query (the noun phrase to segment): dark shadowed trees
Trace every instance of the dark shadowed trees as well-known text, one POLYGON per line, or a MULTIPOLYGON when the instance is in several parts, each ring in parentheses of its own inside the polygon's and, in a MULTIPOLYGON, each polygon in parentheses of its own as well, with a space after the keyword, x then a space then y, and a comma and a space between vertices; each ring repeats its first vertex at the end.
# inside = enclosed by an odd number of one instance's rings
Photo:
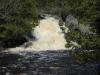
MULTIPOLYGON (((32 29, 32 27, 36 26, 37 22, 37 16, 36 5, 35 0, 0 0, 0 41, 5 42, 3 41, 7 40, 6 42, 10 39, 12 39, 16 37, 17 38, 19 38, 20 35, 20 37, 22 36, 28 32, 32 29)), ((16 39, 15 41, 17 41, 16 39)))

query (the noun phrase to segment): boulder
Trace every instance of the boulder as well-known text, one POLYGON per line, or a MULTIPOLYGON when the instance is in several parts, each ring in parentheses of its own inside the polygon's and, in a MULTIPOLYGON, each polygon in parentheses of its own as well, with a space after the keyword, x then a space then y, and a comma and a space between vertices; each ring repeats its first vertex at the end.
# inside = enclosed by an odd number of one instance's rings
POLYGON ((90 30, 93 28, 89 25, 90 24, 85 25, 78 22, 77 18, 76 18, 72 15, 68 15, 66 18, 65 25, 71 30, 75 30, 73 31, 77 30, 84 33, 91 34, 96 34, 90 30))
POLYGON ((65 22, 67 27, 68 25, 69 29, 72 29, 70 30, 78 28, 78 21, 74 16, 70 15, 69 14, 66 18, 66 21, 65 22))

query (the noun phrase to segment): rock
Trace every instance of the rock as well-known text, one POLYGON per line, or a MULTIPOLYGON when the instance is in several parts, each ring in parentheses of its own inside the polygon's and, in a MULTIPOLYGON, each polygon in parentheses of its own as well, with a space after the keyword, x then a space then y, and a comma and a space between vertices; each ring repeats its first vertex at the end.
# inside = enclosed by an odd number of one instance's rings
POLYGON ((77 43, 73 41, 70 41, 70 43, 73 47, 78 48, 82 48, 80 47, 82 46, 77 43))
POLYGON ((81 32, 91 34, 95 34, 90 30, 93 28, 88 25, 80 24, 79 23, 79 27, 78 27, 81 32))
POLYGON ((66 21, 65 22, 67 26, 71 29, 74 29, 78 27, 78 21, 74 16, 70 15, 69 14, 66 18, 66 21))
POLYGON ((87 24, 87 25, 82 24, 78 22, 77 18, 73 17, 75 16, 69 15, 66 17, 66 22, 65 22, 67 27, 71 30, 79 30, 81 32, 91 34, 96 34, 91 31, 92 27, 89 27, 91 26, 87 24))

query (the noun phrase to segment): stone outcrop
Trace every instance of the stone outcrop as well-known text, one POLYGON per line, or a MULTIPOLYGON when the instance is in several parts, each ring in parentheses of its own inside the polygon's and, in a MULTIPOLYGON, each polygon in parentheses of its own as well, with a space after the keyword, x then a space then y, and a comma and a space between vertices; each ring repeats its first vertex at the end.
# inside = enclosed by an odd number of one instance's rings
POLYGON ((79 30, 81 32, 89 34, 95 34, 90 30, 93 28, 89 26, 91 25, 87 24, 87 25, 79 23, 77 18, 76 18, 72 15, 68 15, 66 18, 66 19, 65 23, 67 27, 71 30, 79 30))

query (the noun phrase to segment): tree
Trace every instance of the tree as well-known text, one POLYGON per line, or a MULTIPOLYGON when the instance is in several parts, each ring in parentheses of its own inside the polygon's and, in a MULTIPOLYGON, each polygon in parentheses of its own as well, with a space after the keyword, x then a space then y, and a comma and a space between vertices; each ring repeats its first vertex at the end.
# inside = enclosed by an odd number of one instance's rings
POLYGON ((10 38, 19 37, 19 35, 22 36, 24 35, 32 29, 32 27, 36 26, 37 22, 37 16, 36 5, 35 0, 0 0, 0 41, 2 40, 6 40, 10 38))

